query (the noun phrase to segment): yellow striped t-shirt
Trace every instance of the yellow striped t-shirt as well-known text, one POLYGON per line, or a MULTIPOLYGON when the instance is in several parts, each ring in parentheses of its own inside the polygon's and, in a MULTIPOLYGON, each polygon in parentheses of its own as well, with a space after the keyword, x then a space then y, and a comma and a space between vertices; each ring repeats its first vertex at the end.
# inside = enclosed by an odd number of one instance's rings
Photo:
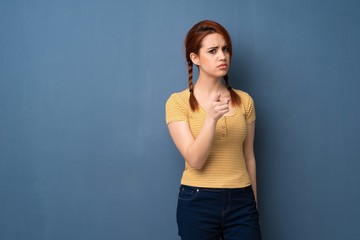
MULTIPOLYGON (((243 142, 246 136, 247 130, 247 125, 255 121, 255 109, 253 100, 250 95, 243 91, 234 89, 236 93, 240 96, 241 102, 240 106, 236 106, 234 113, 228 116, 223 116, 217 121, 215 137, 212 148, 206 161, 202 169, 198 170, 193 168, 185 161, 185 168, 182 175, 181 184, 192 186, 211 188, 241 188, 251 185, 244 158, 243 151, 243 142)), ((207 113, 201 108, 197 111, 192 111, 189 104, 189 98, 190 94, 188 89, 181 92, 172 94, 166 102, 166 124, 177 121, 187 121, 194 137, 196 138, 202 128, 207 113)))

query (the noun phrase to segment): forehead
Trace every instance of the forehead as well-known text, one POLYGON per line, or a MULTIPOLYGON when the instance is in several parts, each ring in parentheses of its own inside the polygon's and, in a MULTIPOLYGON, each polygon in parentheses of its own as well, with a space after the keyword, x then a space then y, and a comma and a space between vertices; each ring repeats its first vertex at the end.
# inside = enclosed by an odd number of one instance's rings
POLYGON ((210 47, 223 46, 227 44, 224 38, 221 34, 217 33, 211 33, 204 37, 202 41, 202 47, 210 47))

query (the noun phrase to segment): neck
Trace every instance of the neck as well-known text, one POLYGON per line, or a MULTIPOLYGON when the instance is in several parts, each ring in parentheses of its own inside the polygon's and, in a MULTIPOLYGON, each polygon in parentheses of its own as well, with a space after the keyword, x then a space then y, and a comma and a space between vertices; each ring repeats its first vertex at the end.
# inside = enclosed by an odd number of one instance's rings
POLYGON ((217 93, 223 90, 224 90, 225 86, 223 85, 222 78, 207 78, 200 76, 199 76, 194 87, 194 90, 195 88, 197 92, 207 93, 210 94, 215 92, 217 93))

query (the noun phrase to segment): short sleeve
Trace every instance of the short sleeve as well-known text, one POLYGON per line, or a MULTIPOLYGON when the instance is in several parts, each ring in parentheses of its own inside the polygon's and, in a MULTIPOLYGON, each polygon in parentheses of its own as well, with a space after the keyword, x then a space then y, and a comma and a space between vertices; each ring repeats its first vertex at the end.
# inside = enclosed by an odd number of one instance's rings
POLYGON ((186 108, 180 97, 175 94, 172 94, 167 101, 166 104, 165 108, 166 112, 166 123, 168 124, 172 122, 181 121, 188 121, 188 116, 186 108))
POLYGON ((255 107, 254 102, 251 96, 247 94, 246 101, 244 101, 245 115, 247 124, 250 124, 255 121, 256 117, 255 111, 255 107))

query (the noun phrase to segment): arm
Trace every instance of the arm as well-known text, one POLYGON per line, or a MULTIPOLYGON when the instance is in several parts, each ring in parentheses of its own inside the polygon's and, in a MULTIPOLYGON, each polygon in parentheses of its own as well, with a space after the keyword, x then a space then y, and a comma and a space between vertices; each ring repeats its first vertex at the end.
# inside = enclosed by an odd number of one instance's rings
POLYGON ((188 122, 182 121, 169 123, 168 127, 172 138, 175 144, 179 151, 191 167, 197 169, 201 169, 205 163, 210 151, 213 139, 215 133, 216 121, 206 118, 204 125, 196 139, 192 135, 188 122))
POLYGON ((256 163, 255 158, 253 145, 254 141, 255 129, 255 122, 251 122, 253 123, 247 125, 247 135, 244 141, 243 146, 244 156, 248 173, 249 175, 256 201, 257 203, 257 194, 256 173, 256 163))
POLYGON ((171 136, 177 148, 187 162, 190 166, 196 169, 201 169, 204 165, 207 159, 210 152, 215 133, 216 125, 219 118, 229 111, 228 100, 220 101, 220 93, 213 99, 213 103, 209 109, 203 126, 197 138, 194 138, 190 129, 188 122, 184 121, 172 122, 168 124, 168 128, 171 136))

